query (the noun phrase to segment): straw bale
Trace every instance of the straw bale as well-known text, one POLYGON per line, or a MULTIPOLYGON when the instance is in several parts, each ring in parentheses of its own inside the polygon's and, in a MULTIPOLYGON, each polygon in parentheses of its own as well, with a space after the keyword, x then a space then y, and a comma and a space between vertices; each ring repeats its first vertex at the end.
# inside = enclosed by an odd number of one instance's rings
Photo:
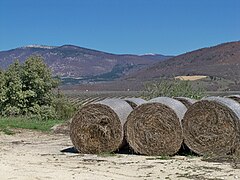
POLYGON ((228 98, 216 97, 208 97, 197 102, 190 107, 186 113, 182 122, 183 126, 184 142, 192 151, 201 155, 211 154, 222 155, 231 154, 235 152, 239 145, 240 125, 240 104, 233 100, 228 98))
POLYGON ((181 124, 181 120, 187 110, 185 106, 180 102, 171 98, 165 97, 160 97, 151 100, 148 102, 139 106, 129 114, 125 127, 125 135, 128 142, 130 146, 136 153, 148 155, 172 155, 178 152, 181 146, 183 140, 181 124))
POLYGON ((117 99, 107 99, 102 101, 93 103, 85 106, 78 111, 78 112, 73 118, 70 128, 70 137, 75 148, 81 153, 86 153, 90 154, 106 152, 112 152, 118 149, 123 145, 124 137, 123 126, 126 121, 128 116, 132 110, 131 106, 123 100, 117 99))
POLYGON ((125 98, 124 100, 134 109, 138 106, 142 104, 147 102, 147 101, 141 98, 125 98))
POLYGON ((225 97, 230 98, 238 102, 239 104, 240 102, 240 95, 229 95, 231 96, 227 96, 225 97))
POLYGON ((193 104, 196 102, 197 102, 197 100, 186 97, 175 97, 173 98, 181 102, 188 108, 193 104))

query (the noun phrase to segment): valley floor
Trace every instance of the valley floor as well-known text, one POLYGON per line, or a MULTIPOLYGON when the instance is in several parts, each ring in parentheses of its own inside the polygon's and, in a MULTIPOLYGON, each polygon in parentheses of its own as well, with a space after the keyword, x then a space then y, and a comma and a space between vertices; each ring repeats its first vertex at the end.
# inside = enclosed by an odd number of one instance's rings
POLYGON ((63 150, 73 146, 68 136, 43 133, 35 131, 23 130, 16 130, 16 134, 12 135, 6 135, 0 132, 0 179, 21 179, 25 180, 42 179, 107 179, 179 179, 240 179, 240 171, 239 167, 235 167, 228 163, 211 162, 201 161, 202 157, 190 156, 177 156, 165 159, 155 156, 144 156, 120 154, 110 155, 111 154, 99 155, 83 155, 75 153, 60 152, 63 150))

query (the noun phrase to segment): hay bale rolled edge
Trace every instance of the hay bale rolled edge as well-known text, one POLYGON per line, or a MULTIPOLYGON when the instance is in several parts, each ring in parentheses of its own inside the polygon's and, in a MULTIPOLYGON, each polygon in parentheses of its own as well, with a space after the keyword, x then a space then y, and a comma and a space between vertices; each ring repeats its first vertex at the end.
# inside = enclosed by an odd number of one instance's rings
POLYGON ((116 150, 122 146, 124 138, 123 126, 127 119, 127 117, 133 109, 131 107, 128 103, 123 100, 117 99, 108 99, 101 101, 87 105, 81 108, 78 112, 73 118, 70 128, 70 137, 72 141, 75 148, 81 153, 87 153, 89 154, 105 152, 112 152, 116 150))
POLYGON ((124 100, 134 109, 138 106, 142 104, 147 102, 147 101, 141 98, 125 98, 124 100))
POLYGON ((230 95, 228 96, 226 96, 224 97, 232 99, 238 102, 239 104, 240 102, 240 95, 230 95))
POLYGON ((197 102, 197 100, 185 97, 175 97, 173 98, 181 102, 182 103, 188 108, 193 104, 197 102))
POLYGON ((228 98, 216 97, 207 97, 196 103, 191 106, 186 113, 182 122, 183 123, 183 127, 184 143, 193 151, 198 154, 203 155, 208 154, 225 155, 230 153, 234 153, 239 147, 240 121, 240 104, 233 100, 228 98))
POLYGON ((187 109, 182 103, 178 101, 171 98, 164 97, 160 97, 151 100, 139 106, 134 110, 130 114, 126 123, 125 129, 125 133, 127 141, 132 149, 137 153, 148 155, 172 155, 178 152, 181 146, 183 140, 181 124, 181 120, 183 116, 187 109))
POLYGON ((187 110, 186 106, 182 103, 179 101, 172 98, 166 97, 156 97, 158 98, 154 98, 148 101, 149 102, 155 102, 163 104, 167 106, 173 110, 174 110, 174 111, 177 115, 181 123, 182 118, 183 120, 184 115, 187 110))
POLYGON ((132 108, 128 103, 121 99, 113 98, 111 99, 107 99, 94 103, 95 104, 100 104, 108 106, 118 115, 119 119, 121 122, 122 126, 124 125, 127 120, 128 115, 132 112, 133 109, 132 108))

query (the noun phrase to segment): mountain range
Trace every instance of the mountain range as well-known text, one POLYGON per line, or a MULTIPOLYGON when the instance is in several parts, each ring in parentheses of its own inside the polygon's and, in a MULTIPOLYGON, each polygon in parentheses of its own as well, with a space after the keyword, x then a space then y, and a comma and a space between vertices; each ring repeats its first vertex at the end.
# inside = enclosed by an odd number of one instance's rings
MULTIPOLYGON (((110 89, 114 90, 129 87, 126 89, 134 89, 138 90, 142 88, 143 82, 171 78, 178 76, 205 76, 210 77, 210 81, 206 82, 212 86, 210 90, 225 89, 234 89, 239 90, 240 86, 240 41, 236 41, 222 44, 211 47, 204 48, 189 52, 176 56, 166 56, 158 54, 134 55, 128 54, 118 55, 71 45, 66 45, 57 47, 33 45, 0 52, 0 68, 6 69, 16 58, 22 63, 29 55, 39 55, 43 57, 46 63, 52 70, 55 75, 59 75, 68 84, 84 84, 83 89, 89 89, 88 82, 107 81, 116 81, 113 83, 108 83, 100 86, 104 89, 110 89), (214 79, 219 79, 222 81, 211 81, 214 79)), ((99 83, 92 83, 89 85, 93 89, 100 89, 99 83)))
POLYGON ((52 70, 53 74, 65 78, 87 79, 91 78, 106 79, 106 77, 109 79, 114 79, 124 75, 127 75, 140 69, 148 67, 152 65, 157 62, 165 60, 171 57, 158 54, 135 55, 127 54, 118 55, 90 49, 80 47, 72 45, 65 45, 57 47, 53 46, 30 45, 28 46, 22 47, 6 51, 0 51, 0 68, 5 69, 17 59, 22 63, 26 60, 27 57, 34 55, 38 55, 43 57, 45 62, 52 70))
POLYGON ((226 43, 211 47, 199 49, 194 51, 182 54, 171 58, 166 61, 156 63, 154 66, 148 67, 132 74, 128 75, 127 79, 150 80, 156 79, 162 77, 167 77, 193 75, 197 75, 212 76, 232 80, 240 81, 240 41, 235 41, 237 42, 232 42, 226 43))
POLYGON ((71 89, 97 91, 102 91, 109 90, 113 91, 120 90, 136 90, 136 91, 144 89, 144 85, 150 81, 159 81, 163 79, 167 79, 171 80, 177 76, 206 76, 207 78, 200 80, 192 82, 194 87, 198 87, 203 88, 206 90, 217 92, 218 91, 227 91, 231 90, 238 91, 240 90, 240 40, 235 42, 231 42, 225 43, 211 47, 199 49, 194 51, 185 53, 168 59, 164 61, 158 62, 150 66, 131 73, 123 76, 116 81, 110 83, 110 82, 90 84, 77 85, 73 87, 65 87, 65 89, 71 89))

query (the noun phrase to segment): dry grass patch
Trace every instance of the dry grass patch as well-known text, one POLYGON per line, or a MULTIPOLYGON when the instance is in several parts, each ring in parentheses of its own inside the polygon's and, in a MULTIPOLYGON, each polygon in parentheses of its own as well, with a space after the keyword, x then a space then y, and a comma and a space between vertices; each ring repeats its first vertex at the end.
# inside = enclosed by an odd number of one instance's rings
POLYGON ((176 76, 175 79, 178 80, 190 81, 194 81, 207 78, 209 76, 194 75, 196 76, 176 76))

